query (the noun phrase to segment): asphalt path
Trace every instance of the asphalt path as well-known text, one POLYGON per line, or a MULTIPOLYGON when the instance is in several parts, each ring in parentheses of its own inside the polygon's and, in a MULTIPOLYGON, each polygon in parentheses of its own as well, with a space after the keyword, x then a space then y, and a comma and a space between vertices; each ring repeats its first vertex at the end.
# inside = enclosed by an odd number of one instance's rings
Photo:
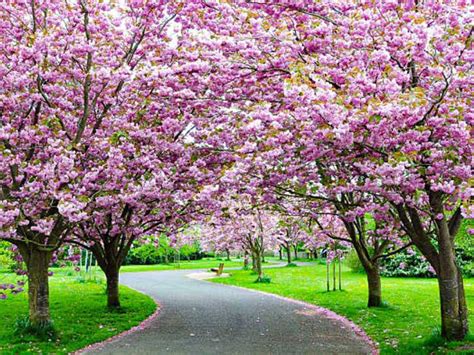
POLYGON ((339 320, 326 318, 309 307, 282 299, 248 290, 193 279, 185 276, 197 271, 187 270, 120 274, 121 283, 153 297, 160 305, 160 315, 145 328, 107 343, 89 352, 101 354, 364 354, 371 353, 372 349, 365 341, 339 320))

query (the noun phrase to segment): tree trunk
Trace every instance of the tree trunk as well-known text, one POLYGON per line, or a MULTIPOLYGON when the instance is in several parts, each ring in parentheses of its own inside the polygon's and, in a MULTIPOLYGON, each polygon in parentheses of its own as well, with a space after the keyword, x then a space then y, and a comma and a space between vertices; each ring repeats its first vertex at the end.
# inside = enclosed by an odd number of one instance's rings
POLYGON ((283 259, 282 252, 282 248, 280 245, 279 252, 279 260, 282 260, 283 259))
POLYGON ((327 281, 327 290, 329 293, 330 289, 330 266, 328 260, 326 260, 327 272, 326 271, 327 281))
POLYGON ((245 250, 244 255, 244 269, 248 269, 249 262, 249 258, 247 250, 245 250))
POLYGON ((297 252, 298 254, 298 249, 297 245, 294 245, 294 259, 296 260, 298 259, 298 255, 297 252))
POLYGON ((380 307, 382 304, 382 300, 381 281, 379 269, 378 265, 375 265, 369 268, 366 268, 366 271, 368 283, 368 292, 369 296, 368 301, 368 307, 380 307))
POLYGON ((252 252, 252 271, 257 272, 258 272, 257 267, 257 256, 255 252, 253 250, 252 252))
POLYGON ((30 322, 33 327, 43 327, 51 323, 49 304, 49 291, 48 268, 53 253, 39 250, 34 245, 31 244, 19 246, 20 252, 25 262, 28 273, 28 291, 29 313, 29 318, 30 322))
POLYGON ((289 245, 286 247, 287 255, 287 261, 289 265, 292 261, 291 254, 291 248, 289 245))
POLYGON ((468 333, 468 315, 462 274, 456 264, 454 250, 444 250, 440 247, 440 267, 438 279, 440 298, 442 324, 441 331, 443 337, 449 340, 463 340, 468 333))
POLYGON ((230 257, 230 253, 229 249, 226 249, 226 253, 227 259, 226 257, 227 261, 231 261, 230 257))
POLYGON ((261 281, 263 277, 263 273, 262 262, 261 254, 260 256, 259 253, 256 253, 256 271, 258 275, 257 281, 261 281))
POLYGON ((109 267, 105 272, 107 283, 106 291, 107 293, 107 306, 110 308, 120 308, 119 285, 119 267, 109 267))

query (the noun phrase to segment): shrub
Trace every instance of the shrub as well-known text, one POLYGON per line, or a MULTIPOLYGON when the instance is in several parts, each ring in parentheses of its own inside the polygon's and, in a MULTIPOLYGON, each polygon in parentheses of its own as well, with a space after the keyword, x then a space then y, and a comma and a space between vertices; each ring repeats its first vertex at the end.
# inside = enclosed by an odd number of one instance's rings
POLYGON ((9 243, 0 241, 0 269, 6 269, 11 270, 13 269, 15 265, 15 261, 13 259, 13 254, 11 250, 11 246, 9 243))
POLYGON ((394 277, 434 277, 435 274, 433 269, 427 260, 414 250, 408 249, 390 257, 381 260, 381 273, 383 276, 394 277))
POLYGON ((259 283, 271 283, 271 277, 265 275, 260 278, 259 278, 254 282, 259 283))
POLYGON ((352 249, 347 255, 345 259, 345 262, 348 267, 354 272, 360 273, 364 273, 365 271, 363 267, 355 250, 352 249))
POLYGON ((54 327, 52 322, 48 322, 43 324, 33 326, 30 321, 29 316, 25 316, 17 319, 14 328, 14 333, 20 337, 25 336, 32 335, 43 341, 53 341, 57 339, 58 334, 54 327))

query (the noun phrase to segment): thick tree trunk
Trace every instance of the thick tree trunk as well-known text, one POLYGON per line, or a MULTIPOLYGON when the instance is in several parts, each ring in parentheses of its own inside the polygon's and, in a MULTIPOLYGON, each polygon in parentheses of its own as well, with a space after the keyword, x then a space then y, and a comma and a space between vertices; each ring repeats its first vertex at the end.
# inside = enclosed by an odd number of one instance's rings
POLYGON ((106 287, 107 295, 107 306, 110 308, 120 308, 119 285, 119 268, 109 267, 105 272, 107 283, 107 289, 106 287))
POLYGON ((447 275, 439 276, 438 279, 440 295, 442 325, 441 332, 443 337, 449 340, 463 340, 466 336, 468 332, 468 328, 467 307, 461 272, 457 271, 455 275, 447 275))
POLYGON ((444 246, 440 243, 439 259, 440 261, 438 279, 440 298, 442 327, 441 328, 443 338, 450 340, 460 340, 464 339, 468 332, 468 315, 462 274, 456 263, 454 249, 451 245, 444 246))
POLYGON ((230 258, 230 253, 229 249, 226 249, 226 260, 228 261, 232 260, 230 258))
POLYGON ((21 254, 25 262, 28 273, 28 290, 29 316, 30 322, 33 327, 43 327, 51 323, 49 304, 49 290, 48 269, 52 254, 51 252, 43 251, 31 244, 29 245, 24 245, 19 248, 21 254))
POLYGON ((366 268, 366 271, 368 283, 368 307, 380 307, 382 304, 382 297, 381 282, 380 273, 378 265, 375 265, 369 268, 366 268))
POLYGON ((283 258, 282 252, 282 248, 280 245, 279 252, 279 260, 282 260, 283 258))
POLYGON ((298 248, 295 244, 294 247, 294 259, 297 260, 298 258, 298 254, 297 254, 298 252, 298 248))

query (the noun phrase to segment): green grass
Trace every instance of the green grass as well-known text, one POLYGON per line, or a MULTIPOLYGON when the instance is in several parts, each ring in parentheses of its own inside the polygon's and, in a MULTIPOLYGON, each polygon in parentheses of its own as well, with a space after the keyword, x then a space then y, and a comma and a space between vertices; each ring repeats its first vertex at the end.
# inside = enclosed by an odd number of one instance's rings
MULTIPOLYGON (((152 299, 138 292, 123 286, 120 289, 123 308, 119 311, 109 311, 106 306, 105 286, 101 281, 91 282, 78 281, 77 276, 71 277, 59 275, 50 278, 50 302, 52 319, 59 336, 56 341, 40 341, 32 336, 19 336, 14 334, 15 322, 28 314, 27 293, 9 296, 6 300, 0 300, 0 354, 13 353, 17 354, 36 353, 68 353, 82 348, 90 344, 98 342, 136 326, 153 313, 157 307, 152 299)), ((14 280, 13 276, 3 273, 0 277, 0 283, 14 280)))
POLYGON ((200 260, 182 261, 178 264, 178 263, 163 264, 151 265, 126 265, 121 268, 121 272, 132 272, 155 271, 160 271, 182 269, 207 269, 217 267, 219 266, 219 263, 224 263, 224 268, 229 267, 243 267, 243 259, 235 259, 228 261, 224 258, 220 260, 215 258, 205 258, 200 260))
MULTIPOLYGON (((439 302, 437 281, 433 279, 393 278, 383 278, 382 283, 385 306, 377 309, 366 307, 367 297, 366 279, 364 274, 352 273, 349 269, 343 268, 343 291, 326 292, 326 267, 321 265, 290 268, 275 268, 265 270, 265 275, 271 277, 272 282, 268 284, 260 283, 255 283, 256 276, 247 271, 232 271, 230 278, 213 279, 213 282, 234 285, 264 291, 315 304, 329 309, 350 319, 363 328, 379 345, 382 353, 398 353, 427 354, 433 351, 445 351, 444 345, 451 349, 462 345, 468 348, 464 353, 474 353, 474 337, 470 336, 465 343, 457 343, 443 344, 437 335, 440 323, 439 312, 439 302)), ((470 314, 470 324, 474 327, 474 279, 465 279, 465 286, 470 314)))

